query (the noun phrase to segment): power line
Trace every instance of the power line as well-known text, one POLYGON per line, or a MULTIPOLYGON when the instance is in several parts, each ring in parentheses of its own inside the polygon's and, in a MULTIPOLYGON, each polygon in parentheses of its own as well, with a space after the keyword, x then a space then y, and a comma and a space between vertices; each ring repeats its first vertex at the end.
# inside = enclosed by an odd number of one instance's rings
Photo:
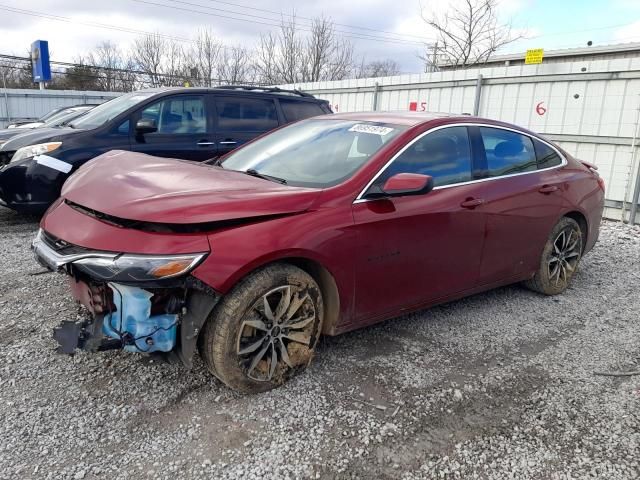
MULTIPOLYGON (((55 15, 31 10, 20 9, 0 4, 0 10, 6 11, 23 15, 32 16, 60 22, 72 23, 112 30, 141 35, 152 35, 167 39, 185 43, 196 44, 195 40, 184 37, 173 36, 169 35, 113 25, 94 22, 81 21, 62 16, 55 15)), ((221 48, 235 51, 238 48, 222 45, 221 48)), ((256 50, 246 50, 252 52, 256 50)))
MULTIPOLYGON (((371 39, 406 43, 411 44, 421 44, 432 39, 410 35, 409 36, 419 38, 423 41, 410 40, 401 38, 390 38, 385 36, 339 30, 334 30, 338 33, 354 36, 354 38, 371 39)), ((274 21, 278 20, 257 15, 247 13, 212 7, 183 0, 166 0, 175 3, 212 10, 235 15, 241 15, 245 17, 250 17, 268 21, 274 21)), ((282 17, 288 17, 292 20, 298 21, 300 19, 307 21, 305 26, 312 26, 316 19, 292 14, 287 14, 270 10, 244 6, 227 2, 218 2, 226 4, 238 6, 242 8, 251 8, 251 10, 265 12, 282 17)), ((399 36, 403 35, 395 33, 366 28, 366 30, 399 36)), ((348 28, 360 28, 348 25, 331 22, 333 25, 344 26, 348 28)), ((180 8, 167 5, 161 5, 170 8, 180 8)), ((241 21, 251 21, 246 19, 240 19, 232 18, 241 21)), ((232 17, 222 17, 226 19, 232 17)), ((199 11, 197 13, 206 13, 199 11)))
MULTIPOLYGON (((196 41, 188 38, 163 34, 109 24, 94 22, 76 20, 71 18, 32 10, 22 9, 9 6, 4 4, 0 4, 0 10, 2 10, 18 14, 42 18, 49 20, 67 23, 78 24, 105 29, 140 35, 154 35, 158 37, 195 45, 196 41)), ((221 45, 221 48, 228 50, 237 51, 236 47, 221 45)), ((193 13, 198 13, 208 15, 214 15, 210 13, 194 11, 193 13)), ((280 25, 263 22, 266 25, 278 27, 280 25)), ((247 52, 253 53, 257 53, 255 49, 246 49, 247 52)), ((383 40, 377 40, 393 43, 398 42, 383 40)), ((156 5, 172 8, 172 7, 159 4, 156 5)), ((229 17, 236 20, 243 20, 229 17)), ((140 2, 143 3, 151 3, 149 2, 140 2)))
MULTIPOLYGON (((98 66, 57 61, 50 61, 52 65, 64 66, 74 68, 83 68, 108 72, 125 73, 143 76, 148 76, 171 79, 184 80, 190 80, 196 82, 204 80, 208 80, 214 83, 229 83, 229 81, 221 78, 214 78, 204 79, 188 75, 161 73, 155 73, 137 70, 98 66)), ((89 73, 84 73, 64 71, 51 71, 55 74, 74 76, 89 78, 104 79, 104 76, 96 75, 89 73)), ((23 57, 12 55, 0 54, 0 58, 31 63, 30 57, 23 57)), ((264 84, 259 82, 243 81, 242 84, 246 84, 259 86, 264 84)), ((5 64, 5 68, 22 70, 26 66, 14 67, 5 64)), ((136 80, 145 83, 153 83, 152 81, 136 80)))
MULTIPOLYGON (((193 13, 221 18, 229 19, 238 21, 275 27, 280 27, 280 24, 263 21, 232 17, 225 15, 182 7, 153 2, 146 0, 131 0, 135 2, 139 3, 193 13)), ((364 34, 354 34, 347 32, 346 34, 341 31, 338 31, 342 37, 373 41, 406 45, 422 46, 423 42, 390 39, 370 36, 363 36, 364 34)), ((229 12, 231 13, 258 18, 265 20, 274 20, 272 19, 265 19, 259 16, 234 12, 229 12)), ((308 28, 297 27, 301 30, 311 32, 308 28)), ((187 2, 176 0, 184 4, 191 4, 187 2)), ((220 9, 212 9, 216 10, 228 12, 228 11, 220 9)), ((212 7, 203 7, 210 9, 212 7)))
MULTIPOLYGON (((268 13, 294 18, 298 18, 313 21, 314 19, 309 17, 299 16, 296 14, 288 14, 271 10, 259 8, 252 6, 245 5, 219 0, 207 0, 208 2, 223 4, 268 13)), ((433 40, 422 36, 410 34, 401 34, 399 33, 376 29, 356 25, 333 22, 336 25, 348 28, 357 29, 393 35, 403 37, 412 37, 427 41, 431 41, 433 40)))

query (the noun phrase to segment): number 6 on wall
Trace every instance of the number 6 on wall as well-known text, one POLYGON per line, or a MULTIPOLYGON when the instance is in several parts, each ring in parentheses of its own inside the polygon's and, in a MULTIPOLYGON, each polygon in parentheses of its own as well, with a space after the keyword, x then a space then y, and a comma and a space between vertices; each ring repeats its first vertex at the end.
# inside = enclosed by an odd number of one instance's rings
POLYGON ((543 106, 544 102, 544 101, 540 102, 536 105, 536 113, 541 116, 545 114, 547 111, 547 109, 543 106))

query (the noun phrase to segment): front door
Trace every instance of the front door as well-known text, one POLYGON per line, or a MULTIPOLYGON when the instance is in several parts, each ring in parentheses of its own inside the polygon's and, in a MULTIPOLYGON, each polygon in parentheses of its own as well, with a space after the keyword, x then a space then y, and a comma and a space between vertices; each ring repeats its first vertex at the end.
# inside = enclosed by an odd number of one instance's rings
POLYGON ((212 130, 208 117, 206 96, 188 94, 165 97, 144 107, 140 111, 133 115, 132 150, 156 156, 201 161, 216 157, 217 151, 212 130), (143 134, 135 132, 135 124, 140 118, 154 121, 157 127, 157 131, 143 134))
POLYGON ((371 186, 382 185, 387 178, 398 173, 419 173, 432 175, 436 188, 429 194, 371 200, 358 200, 353 204, 354 221, 359 240, 356 256, 356 321, 365 322, 446 297, 473 288, 477 283, 484 238, 485 216, 481 206, 482 183, 464 184, 473 179, 473 165, 467 128, 461 125, 437 130, 420 137, 396 158, 371 186))

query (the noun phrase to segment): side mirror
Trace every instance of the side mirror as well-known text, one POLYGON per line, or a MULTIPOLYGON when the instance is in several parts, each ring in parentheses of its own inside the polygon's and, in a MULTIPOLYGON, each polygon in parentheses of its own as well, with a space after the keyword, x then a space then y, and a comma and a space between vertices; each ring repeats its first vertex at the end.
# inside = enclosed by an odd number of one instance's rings
POLYGON ((434 186, 433 177, 427 175, 411 173, 398 173, 387 179, 382 188, 382 190, 386 195, 391 196, 423 195, 430 192, 434 186))
POLYGON ((135 126, 135 130, 136 134, 143 134, 152 133, 157 131, 157 125, 155 120, 143 118, 138 120, 135 126))

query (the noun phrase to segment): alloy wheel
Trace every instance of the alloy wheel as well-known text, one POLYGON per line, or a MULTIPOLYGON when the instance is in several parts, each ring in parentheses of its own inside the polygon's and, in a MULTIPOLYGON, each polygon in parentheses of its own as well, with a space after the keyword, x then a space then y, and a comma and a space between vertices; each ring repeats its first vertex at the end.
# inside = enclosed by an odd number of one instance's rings
POLYGON ((287 372, 300 365, 306 364, 310 360, 313 346, 311 343, 316 323, 316 312, 314 303, 307 291, 293 285, 285 285, 273 289, 258 298, 242 319, 237 342, 237 354, 246 376, 257 381, 273 381, 285 377, 287 372))
POLYGON ((580 257, 581 247, 581 237, 579 232, 574 229, 570 228, 561 231, 554 240, 552 248, 547 261, 548 275, 549 281, 556 286, 566 285, 576 268, 580 257))

